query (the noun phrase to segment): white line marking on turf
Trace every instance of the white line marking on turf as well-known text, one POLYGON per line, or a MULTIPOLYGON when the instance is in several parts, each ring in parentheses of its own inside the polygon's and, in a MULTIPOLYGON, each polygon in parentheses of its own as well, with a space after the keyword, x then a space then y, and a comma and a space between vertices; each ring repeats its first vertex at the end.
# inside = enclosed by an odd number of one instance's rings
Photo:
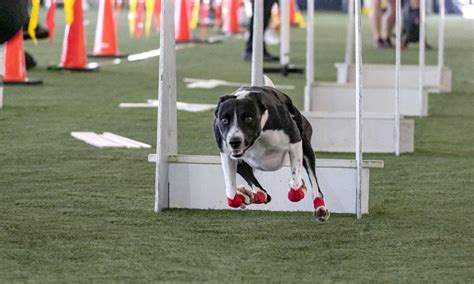
POLYGON ((150 145, 118 135, 109 132, 105 132, 101 134, 99 134, 92 132, 71 132, 71 136, 86 143, 99 148, 151 148, 151 145, 150 145))
MULTIPOLYGON (((177 102, 176 106, 178 110, 192 112, 199 112, 208 111, 212 110, 216 108, 216 104, 205 104, 191 103, 177 102)), ((120 103, 119 106, 121 108, 157 108, 158 106, 158 101, 156 100, 147 100, 147 102, 143 103, 120 103)))
MULTIPOLYGON (((213 89, 219 86, 239 87, 248 85, 248 83, 232 82, 227 81, 223 80, 213 79, 204 79, 188 78, 184 78, 183 82, 187 83, 187 88, 213 89)), ((275 88, 283 90, 291 90, 295 89, 295 86, 291 85, 276 85, 275 88)))

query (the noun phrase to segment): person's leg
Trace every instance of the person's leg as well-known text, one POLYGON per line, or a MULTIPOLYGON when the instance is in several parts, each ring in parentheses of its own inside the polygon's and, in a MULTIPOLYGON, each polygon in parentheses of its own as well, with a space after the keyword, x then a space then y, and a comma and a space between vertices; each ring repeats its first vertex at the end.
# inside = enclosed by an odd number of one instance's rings
POLYGON ((370 20, 372 33, 374 42, 377 43, 381 38, 381 15, 380 0, 371 0, 371 5, 370 20))
POLYGON ((244 59, 247 59, 248 55, 252 53, 253 32, 253 22, 254 18, 253 14, 254 8, 254 0, 251 1, 252 5, 252 16, 250 17, 249 24, 249 29, 248 27, 249 32, 249 36, 246 42, 245 50, 244 59))
POLYGON ((271 18, 271 14, 272 8, 275 3, 278 3, 278 0, 264 0, 264 24, 264 30, 266 30, 270 22, 271 18))
POLYGON ((396 10, 396 1, 394 0, 386 0, 387 5, 387 9, 385 14, 384 17, 384 23, 382 35, 382 37, 391 47, 391 43, 390 38, 395 24, 396 10))
MULTIPOLYGON (((253 13, 249 21, 249 36, 246 43, 245 51, 244 56, 244 60, 250 61, 251 59, 253 39, 253 22, 254 18, 253 13)), ((271 11, 273 4, 278 2, 278 0, 265 0, 264 3, 263 14, 264 12, 264 27, 263 32, 267 28, 271 18, 271 11)), ((269 61, 278 61, 280 57, 273 56, 268 53, 266 49, 265 42, 264 45, 264 60, 269 61)), ((252 11, 254 10, 254 1, 255 0, 251 1, 252 5, 252 11)), ((262 36, 263 38, 263 33, 262 36)))
MULTIPOLYGON (((268 28, 271 18, 271 14, 273 5, 279 1, 277 0, 265 0, 264 3, 264 28, 263 30, 265 34, 265 30, 268 28)), ((278 61, 279 57, 278 56, 274 56, 269 53, 266 47, 265 40, 263 43, 264 52, 264 56, 266 61, 278 61)))

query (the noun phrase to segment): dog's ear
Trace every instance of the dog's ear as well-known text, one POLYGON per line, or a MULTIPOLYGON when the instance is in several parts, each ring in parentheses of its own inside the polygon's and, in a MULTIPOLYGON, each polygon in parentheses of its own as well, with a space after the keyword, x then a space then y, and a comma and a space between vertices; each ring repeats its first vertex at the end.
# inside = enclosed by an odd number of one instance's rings
POLYGON ((255 101, 257 104, 260 114, 262 114, 265 112, 266 108, 264 104, 263 105, 262 97, 262 93, 260 92, 252 92, 246 97, 255 101))
POLYGON ((267 86, 275 88, 275 86, 273 82, 268 76, 264 74, 264 86, 267 86))
POLYGON ((220 104, 229 99, 234 98, 236 97, 232 95, 224 95, 219 97, 217 105, 215 109, 214 116, 217 117, 218 112, 220 105, 220 104))

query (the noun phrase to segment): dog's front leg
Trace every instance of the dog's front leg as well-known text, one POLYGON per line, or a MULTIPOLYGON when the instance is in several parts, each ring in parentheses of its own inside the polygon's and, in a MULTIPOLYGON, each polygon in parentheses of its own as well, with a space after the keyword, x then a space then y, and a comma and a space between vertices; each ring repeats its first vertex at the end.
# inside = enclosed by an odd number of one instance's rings
POLYGON ((291 170, 290 189, 288 193, 288 199, 293 202, 297 202, 304 198, 306 191, 306 187, 303 180, 301 174, 303 166, 303 156, 302 141, 298 142, 290 145, 289 155, 290 161, 291 170))
POLYGON ((245 206, 251 203, 251 197, 241 191, 237 192, 236 179, 237 167, 238 161, 230 158, 229 156, 224 153, 220 153, 221 161, 224 175, 226 190, 227 202, 230 207, 237 208, 245 208, 245 206))

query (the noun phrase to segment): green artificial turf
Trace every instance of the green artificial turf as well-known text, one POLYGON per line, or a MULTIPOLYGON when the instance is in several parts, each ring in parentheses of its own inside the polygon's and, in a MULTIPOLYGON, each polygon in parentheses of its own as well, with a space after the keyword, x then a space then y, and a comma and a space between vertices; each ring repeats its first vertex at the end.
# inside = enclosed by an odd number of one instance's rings
MULTIPOLYGON (((430 94, 429 117, 416 120, 416 153, 399 156, 366 154, 364 158, 385 160, 385 168, 371 171, 370 214, 360 220, 348 215, 333 215, 329 223, 322 225, 315 224, 310 213, 285 213, 241 211, 167 210, 159 214, 153 213, 154 191, 154 165, 146 161, 147 155, 155 150, 98 149, 71 138, 70 131, 108 131, 156 145, 156 110, 118 109, 120 102, 142 102, 157 96, 158 59, 115 65, 103 65, 98 73, 49 72, 45 67, 58 61, 63 33, 63 13, 59 10, 55 42, 50 48, 45 41, 34 47, 29 41, 24 45, 35 57, 40 66, 28 72, 28 77, 44 79, 44 85, 35 87, 5 87, 4 107, 0 112, 0 282, 210 282, 220 283, 241 282, 313 283, 318 282, 472 282, 474 278, 474 225, 473 218, 474 176, 474 139, 473 22, 456 17, 447 17, 445 64, 453 69, 453 94, 430 94)), ((217 45, 200 45, 177 51, 178 100, 188 102, 215 103, 218 96, 230 92, 232 88, 222 87, 212 90, 186 89, 182 78, 214 78, 247 83, 250 78, 250 65, 242 60, 243 40, 234 38, 217 45)), ((316 80, 335 80, 336 72, 333 63, 343 61, 345 21, 344 15, 316 13, 316 80)), ((189 154, 217 154, 211 128, 213 112, 195 113, 178 112, 179 152, 189 154)), ((127 37, 126 15, 122 14, 119 32, 119 45, 121 53, 135 53, 158 48, 160 39, 155 33, 148 39, 132 40, 127 37)), ((364 17, 364 62, 394 62, 394 52, 390 50, 374 50, 371 46, 368 22, 364 17)), ((271 75, 275 83, 296 85, 289 93, 298 106, 302 106, 304 75, 271 75)), ((305 31, 292 29, 291 61, 298 66, 304 66, 305 31)), ((93 44, 95 13, 89 10, 85 16, 89 23, 86 29, 90 51, 93 44)), ((402 53, 403 63, 416 64, 418 52, 416 44, 402 53)), ((428 17, 428 41, 436 46, 436 18, 428 17)), ((428 50, 427 65, 436 63, 436 50, 428 50)), ((318 157, 338 157, 353 158, 353 154, 322 154, 318 157)), ((274 54, 278 47, 270 47, 274 54)))

